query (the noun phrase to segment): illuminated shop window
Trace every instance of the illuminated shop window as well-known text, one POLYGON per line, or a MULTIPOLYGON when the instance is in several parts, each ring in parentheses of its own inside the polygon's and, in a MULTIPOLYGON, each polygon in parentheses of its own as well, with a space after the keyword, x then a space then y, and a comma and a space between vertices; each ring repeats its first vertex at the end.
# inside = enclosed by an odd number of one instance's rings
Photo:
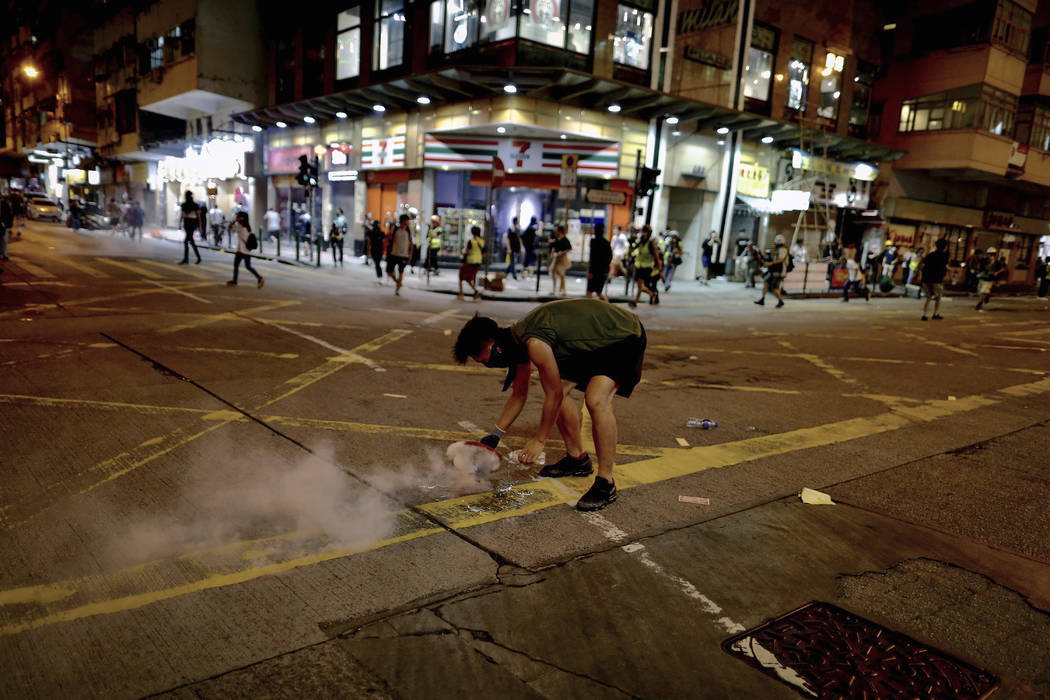
POLYGON ((981 83, 952 90, 907 100, 902 103, 899 125, 899 132, 930 131, 953 129, 982 129, 998 135, 1012 135, 1014 118, 1017 111, 1017 97, 981 83))
POLYGON ((620 3, 618 7, 617 26, 614 42, 613 56, 615 62, 621 64, 644 70, 649 69, 653 21, 653 14, 644 10, 620 3))
POLYGON ((776 29, 755 23, 753 27, 751 43, 744 72, 743 83, 744 97, 762 103, 769 102, 775 53, 777 47, 778 33, 776 29))
POLYGON ((480 40, 487 42, 501 41, 513 38, 515 34, 517 19, 514 13, 514 0, 486 0, 483 4, 484 8, 480 20, 480 40))
POLYGON ((360 71, 360 7, 355 7, 338 13, 337 20, 336 53, 336 79, 340 80, 357 77, 360 71))
POLYGON ((574 0, 570 5, 568 25, 568 49, 577 53, 586 54, 591 54, 592 19, 594 12, 594 0, 574 0))
POLYGON ((529 0, 522 10, 520 29, 519 33, 520 37, 551 46, 564 48, 565 40, 567 15, 566 11, 568 3, 555 0, 529 0))
POLYGON ((795 36, 792 43, 792 50, 788 68, 788 82, 787 107, 804 113, 806 109, 810 74, 810 67, 812 63, 813 51, 813 42, 795 36))
POLYGON ((377 0, 375 7, 375 22, 374 29, 375 35, 373 65, 374 70, 381 70, 401 66, 404 60, 405 8, 404 0, 377 0))
POLYGON ((825 66, 820 72, 820 92, 817 113, 819 117, 833 121, 837 120, 837 116, 841 93, 841 74, 844 67, 845 57, 829 51, 825 57, 825 66))

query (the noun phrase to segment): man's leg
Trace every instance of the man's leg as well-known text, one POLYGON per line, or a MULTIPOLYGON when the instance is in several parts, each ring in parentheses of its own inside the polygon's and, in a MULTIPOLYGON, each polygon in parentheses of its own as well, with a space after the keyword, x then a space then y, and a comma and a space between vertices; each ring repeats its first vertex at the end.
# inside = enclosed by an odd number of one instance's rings
POLYGON ((592 378, 588 384, 585 395, 585 402, 592 421, 592 433, 598 464, 597 475, 611 482, 615 481, 613 475, 618 437, 618 427, 612 407, 612 402, 617 386, 615 382, 607 376, 600 375, 592 378))
POLYGON ((571 397, 572 384, 565 384, 564 395, 561 408, 556 420, 556 424, 566 446, 567 453, 570 457, 577 458, 581 457, 584 453, 581 437, 580 413, 577 404, 571 397))

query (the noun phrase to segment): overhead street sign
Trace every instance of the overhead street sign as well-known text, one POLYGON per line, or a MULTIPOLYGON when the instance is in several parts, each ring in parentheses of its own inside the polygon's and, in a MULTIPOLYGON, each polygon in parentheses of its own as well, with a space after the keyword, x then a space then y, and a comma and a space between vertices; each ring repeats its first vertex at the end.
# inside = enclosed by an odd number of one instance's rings
POLYGON ((563 187, 559 188, 558 193, 558 198, 565 200, 574 200, 576 197, 576 189, 573 185, 573 187, 563 187))
POLYGON ((567 154, 562 156, 562 166, 560 180, 560 185, 562 188, 569 187, 575 188, 577 184, 577 168, 579 157, 574 154, 567 154))
POLYGON ((586 194, 586 201, 590 203, 599 204, 624 205, 626 202, 626 194, 622 192, 598 189, 589 189, 586 194))

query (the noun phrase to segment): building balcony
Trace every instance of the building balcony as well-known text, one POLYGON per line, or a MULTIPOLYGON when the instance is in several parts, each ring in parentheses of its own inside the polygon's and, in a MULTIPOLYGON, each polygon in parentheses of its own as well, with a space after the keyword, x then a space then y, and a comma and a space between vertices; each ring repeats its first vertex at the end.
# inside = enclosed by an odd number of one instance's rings
POLYGON ((932 52, 911 60, 901 60, 892 65, 887 76, 877 84, 877 95, 924 96, 979 83, 983 83, 1014 95, 1020 95, 1025 84, 1027 65, 1023 59, 996 46, 980 45, 932 52))
POLYGON ((996 135, 982 130, 960 130, 904 133, 896 135, 895 147, 908 153, 894 164, 894 169, 974 171, 1006 177, 1013 140, 1009 137, 996 135))
POLYGON ((1033 63, 1028 65, 1025 73, 1023 85, 1023 95, 1038 95, 1050 97, 1050 67, 1042 63, 1033 63))

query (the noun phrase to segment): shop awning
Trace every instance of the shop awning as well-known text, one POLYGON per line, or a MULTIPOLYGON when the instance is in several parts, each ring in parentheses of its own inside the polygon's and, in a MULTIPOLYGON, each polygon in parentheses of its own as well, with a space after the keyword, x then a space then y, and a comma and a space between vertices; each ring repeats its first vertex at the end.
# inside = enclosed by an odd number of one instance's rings
POLYGON ((307 116, 329 121, 335 120, 338 111, 350 116, 371 115, 376 103, 405 111, 418 111, 417 96, 426 95, 433 106, 506 96, 503 87, 510 82, 517 87, 517 96, 548 101, 579 108, 604 110, 614 103, 620 106, 619 116, 648 120, 666 115, 679 117, 678 129, 709 130, 724 127, 741 132, 745 139, 755 141, 771 136, 776 147, 798 146, 803 128, 807 139, 818 139, 828 158, 880 162, 895 160, 905 156, 904 151, 867 141, 829 134, 794 123, 655 91, 648 88, 560 67, 522 66, 462 66, 399 78, 383 83, 285 104, 241 112, 232 118, 238 122, 272 128, 278 121, 298 122, 307 116))
POLYGON ((775 207, 770 199, 737 194, 737 200, 746 205, 756 213, 762 215, 783 213, 782 209, 775 207))

